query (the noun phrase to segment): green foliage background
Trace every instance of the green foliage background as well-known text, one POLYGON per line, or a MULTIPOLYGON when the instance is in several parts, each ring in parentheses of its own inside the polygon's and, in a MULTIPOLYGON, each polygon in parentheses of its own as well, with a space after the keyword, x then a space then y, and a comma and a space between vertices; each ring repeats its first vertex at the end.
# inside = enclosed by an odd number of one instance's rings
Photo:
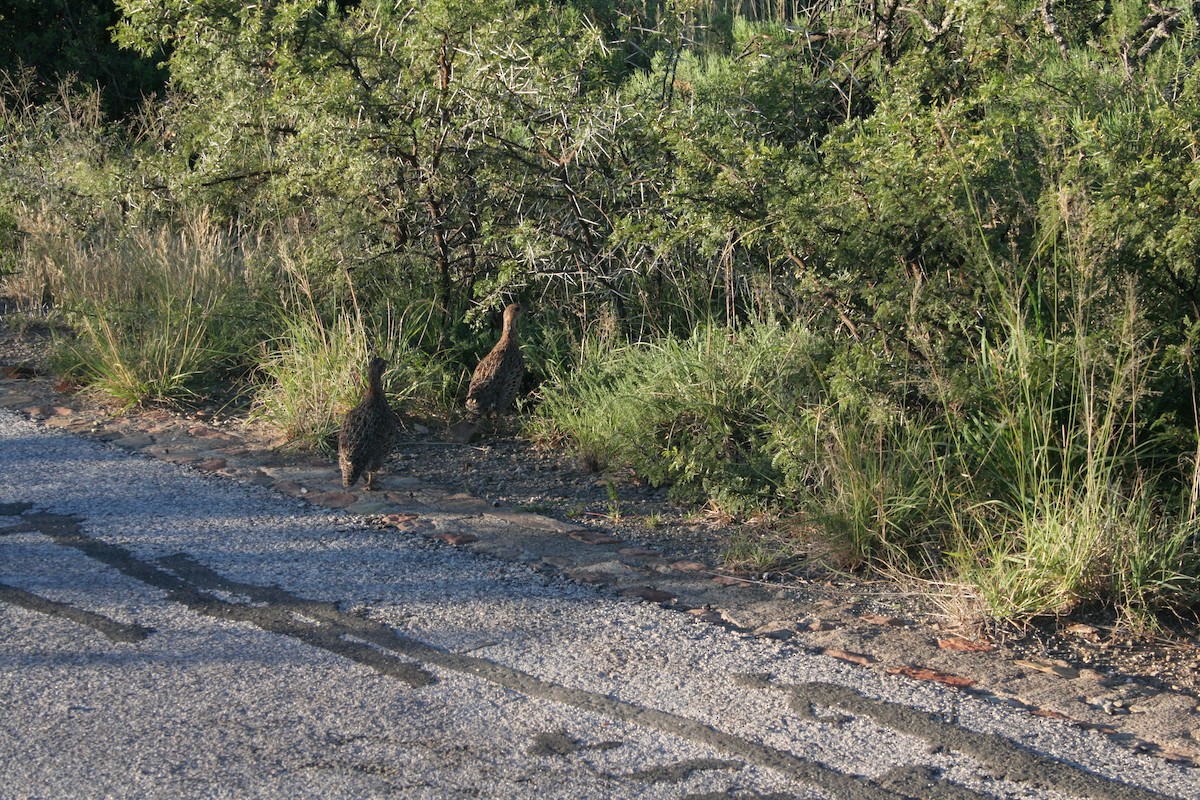
POLYGON ((448 409, 467 370, 489 344, 494 312, 515 297, 535 307, 525 333, 534 382, 543 382, 539 435, 567 439, 598 464, 620 461, 693 501, 715 499, 729 510, 808 513, 838 537, 843 564, 884 563, 918 573, 967 575, 996 613, 1045 613, 1093 599, 1182 609, 1194 601, 1198 438, 1193 356, 1200 310, 1200 29, 1195 10, 1133 0, 817 0, 813 3, 596 0, 267 0, 119 0, 115 1, 0 5, 1 52, 37 54, 28 64, 6 63, 0 120, 0 264, 15 277, 7 288, 33 306, 80 310, 71 259, 52 243, 67 236, 81 248, 126 248, 140 229, 182 230, 202 217, 220 236, 242 285, 211 318, 254 317, 235 337, 191 338, 215 371, 253 385, 286 363, 279 342, 318 341, 332 359, 328 333, 353 320, 354 348, 400 352, 427 374, 424 404, 448 409), (1088 552, 1069 585, 1013 587, 1034 552, 1056 537, 1088 552), (33 41, 29 20, 69 11, 85 22, 69 42, 33 41), (1122 534, 1089 548, 1076 536, 1118 504, 1146 511, 1103 523, 1122 534), (1160 596, 1112 583, 1132 552, 1160 596))

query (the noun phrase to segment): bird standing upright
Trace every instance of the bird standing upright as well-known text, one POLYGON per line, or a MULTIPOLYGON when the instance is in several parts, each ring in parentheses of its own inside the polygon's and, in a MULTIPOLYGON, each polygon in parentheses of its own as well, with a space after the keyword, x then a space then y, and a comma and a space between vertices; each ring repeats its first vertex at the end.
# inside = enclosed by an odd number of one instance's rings
POLYGON ((468 442, 476 434, 483 418, 503 413, 515 400, 524 377, 524 363, 517 336, 517 319, 524 309, 518 302, 507 306, 504 311, 502 336, 492 349, 479 363, 473 373, 466 399, 467 416, 458 427, 456 437, 468 442))
POLYGON ((399 420, 388 402, 382 386, 382 374, 388 362, 377 355, 369 363, 367 371, 368 383, 366 392, 360 403, 346 413, 341 425, 338 439, 339 461, 344 487, 351 487, 365 471, 366 475, 365 491, 372 490, 375 473, 381 469, 394 444, 399 428, 399 420))

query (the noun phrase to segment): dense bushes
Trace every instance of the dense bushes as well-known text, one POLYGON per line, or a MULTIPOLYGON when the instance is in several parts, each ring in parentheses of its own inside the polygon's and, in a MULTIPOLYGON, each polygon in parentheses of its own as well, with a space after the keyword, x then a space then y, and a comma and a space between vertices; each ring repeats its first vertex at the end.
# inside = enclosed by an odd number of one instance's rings
POLYGON ((1103 600, 1134 616, 1140 607, 1186 607, 1194 598, 1197 429, 1193 354, 1200 309, 1198 24, 1192 12, 1139 2, 823 2, 794 19, 736 19, 720 4, 541 3, 536 0, 441 0, 413 3, 119 1, 118 40, 148 58, 166 58, 169 88, 119 125, 101 115, 99 98, 67 89, 49 99, 16 73, 1 91, 0 264, 11 270, 5 290, 74 324, 69 369, 132 402, 185 397, 214 381, 241 381, 259 410, 302 439, 320 442, 367 349, 389 351, 409 403, 444 414, 487 340, 487 316, 512 296, 534 301, 526 354, 542 386, 537 434, 575 445, 591 460, 624 464, 689 501, 713 500, 728 510, 802 514, 823 524, 822 550, 842 565, 876 564, 970 585, 990 614, 1021 617, 1103 600), (126 343, 148 337, 173 353, 140 360, 126 343), (140 265, 136 292, 122 294, 124 264, 140 265), (200 264, 217 264, 221 280, 195 280, 200 264), (211 236, 185 236, 200 219, 211 236))

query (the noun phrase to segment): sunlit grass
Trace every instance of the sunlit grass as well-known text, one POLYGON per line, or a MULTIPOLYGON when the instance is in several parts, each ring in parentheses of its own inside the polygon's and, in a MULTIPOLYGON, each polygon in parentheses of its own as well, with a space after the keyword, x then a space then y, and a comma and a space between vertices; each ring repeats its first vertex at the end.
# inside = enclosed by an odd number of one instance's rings
POLYGON ((126 407, 151 402, 182 403, 210 390, 222 390, 234 373, 244 368, 260 325, 247 288, 243 247, 202 215, 177 225, 113 232, 102 229, 87 240, 74 239, 51 227, 35 232, 40 238, 33 246, 41 266, 40 278, 29 288, 53 299, 57 314, 69 327, 59 338, 53 361, 59 370, 97 392, 110 396, 126 407))

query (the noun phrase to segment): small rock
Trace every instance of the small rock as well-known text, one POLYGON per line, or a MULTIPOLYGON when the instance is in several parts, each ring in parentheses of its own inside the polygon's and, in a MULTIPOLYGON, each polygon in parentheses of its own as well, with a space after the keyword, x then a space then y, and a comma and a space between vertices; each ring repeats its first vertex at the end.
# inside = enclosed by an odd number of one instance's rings
POLYGON ((639 587, 622 590, 620 594, 625 597, 637 597, 648 602, 659 603, 668 603, 674 600, 675 595, 667 592, 649 587, 639 587))
POLYGON ((451 545, 458 546, 472 543, 478 541, 480 538, 471 534, 461 533, 442 532, 434 535, 432 538, 439 540, 451 545))
POLYGON ((989 643, 964 639, 958 636, 941 639, 937 639, 937 644, 940 649, 962 652, 989 652, 995 650, 995 646, 989 643))
POLYGON ((824 654, 833 658, 855 664, 861 666, 866 666, 875 662, 874 658, 866 654, 852 652, 837 648, 828 648, 824 650, 824 654))
MULTIPOLYGON (((331 508, 345 508, 355 503, 359 498, 353 493, 337 490, 332 491, 314 493, 309 499, 313 502, 331 508)), ((302 488, 302 494, 305 492, 302 488)))
POLYGON ((1065 630, 1073 635, 1085 638, 1097 638, 1099 634, 1099 630, 1093 626, 1081 623, 1076 623, 1067 626, 1065 630))
POLYGON ((786 640, 791 638, 795 635, 795 631, 790 624, 780 621, 775 621, 764 624, 754 629, 752 633, 756 637, 780 640, 786 640))
POLYGON ((1016 665, 1024 667, 1048 674, 1052 674, 1065 679, 1079 678, 1079 672, 1064 661, 1058 660, 1044 660, 1022 659, 1015 661, 1016 665))
POLYGON ((616 537, 603 533, 585 530, 574 531, 569 534, 570 538, 591 545, 615 544, 619 541, 616 537))
POLYGON ((887 673, 893 675, 902 675, 917 680, 937 682, 946 685, 961 688, 971 687, 975 683, 973 679, 941 672, 923 667, 905 666, 887 668, 887 673))

